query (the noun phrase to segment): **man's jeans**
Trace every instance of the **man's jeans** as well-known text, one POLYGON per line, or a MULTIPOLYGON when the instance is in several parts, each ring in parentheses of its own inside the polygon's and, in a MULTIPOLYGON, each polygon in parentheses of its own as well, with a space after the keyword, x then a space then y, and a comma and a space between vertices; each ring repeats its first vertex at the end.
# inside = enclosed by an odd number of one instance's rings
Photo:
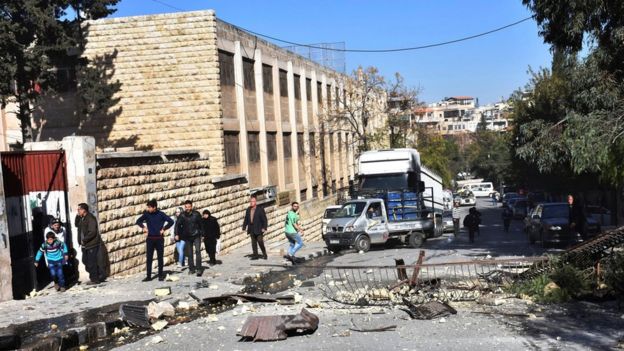
POLYGON ((196 237, 185 241, 185 254, 188 260, 189 271, 195 271, 200 270, 200 272, 202 268, 201 247, 202 239, 199 235, 196 237), (193 254, 193 249, 195 249, 195 261, 193 254))
POLYGON ((65 286, 65 281, 63 271, 63 262, 61 261, 48 261, 48 268, 52 279, 58 281, 58 285, 63 288, 67 286, 65 286))
POLYGON ((147 268, 146 272, 148 278, 151 278, 152 270, 153 256, 155 250, 157 254, 158 268, 158 276, 163 278, 163 267, 164 263, 163 259, 164 251, 164 238, 154 239, 146 238, 146 260, 147 268))
POLYGON ((176 249, 178 253, 178 261, 181 266, 184 266, 185 260, 185 241, 181 240, 180 239, 177 243, 176 241, 176 249))
POLYGON ((286 233, 286 236, 290 244, 289 252, 289 256, 294 257, 297 251, 302 248, 303 244, 302 238, 300 234, 298 233, 286 233))

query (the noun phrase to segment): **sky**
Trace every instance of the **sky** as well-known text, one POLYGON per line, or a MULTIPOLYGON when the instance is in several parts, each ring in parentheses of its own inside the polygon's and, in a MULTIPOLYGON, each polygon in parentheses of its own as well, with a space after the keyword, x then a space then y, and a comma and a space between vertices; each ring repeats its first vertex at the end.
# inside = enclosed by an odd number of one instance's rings
MULTIPOLYGON (((290 41, 307 44, 344 42, 347 49, 379 49, 417 46, 457 39, 491 30, 517 21, 532 15, 519 0, 437 0, 433 1, 415 0, 374 1, 370 0, 318 0, 314 1, 272 0, 258 1, 246 0, 123 0, 117 4, 117 12, 111 16, 116 17, 208 9, 214 9, 218 18, 252 31, 290 41)), ((510 28, 479 38, 445 46, 414 51, 391 53, 345 53, 347 73, 360 66, 376 66, 387 78, 399 71, 408 86, 421 88, 419 99, 427 103, 435 102, 449 96, 466 95, 478 98, 480 104, 495 102, 508 97, 514 90, 524 87, 529 78, 528 68, 550 67, 551 56, 548 45, 543 43, 534 20, 529 20, 510 28)), ((282 47, 288 44, 278 43, 282 47)))

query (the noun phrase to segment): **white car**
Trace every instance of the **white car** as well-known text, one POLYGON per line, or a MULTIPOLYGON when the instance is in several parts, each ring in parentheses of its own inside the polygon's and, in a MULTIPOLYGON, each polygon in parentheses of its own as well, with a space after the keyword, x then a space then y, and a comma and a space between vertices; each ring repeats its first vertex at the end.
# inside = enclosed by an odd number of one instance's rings
POLYGON ((333 219, 336 213, 337 212, 343 207, 339 205, 331 205, 333 206, 328 206, 325 210, 322 220, 322 233, 323 237, 326 232, 326 227, 329 222, 333 219))

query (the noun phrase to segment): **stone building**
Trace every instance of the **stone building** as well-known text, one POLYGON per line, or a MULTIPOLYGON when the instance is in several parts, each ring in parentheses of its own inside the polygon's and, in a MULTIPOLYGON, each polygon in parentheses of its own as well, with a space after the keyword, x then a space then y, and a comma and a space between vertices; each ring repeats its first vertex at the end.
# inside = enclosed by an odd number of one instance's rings
MULTIPOLYGON (((302 216, 308 240, 318 240, 320 236, 320 220, 324 207, 335 202, 337 193, 354 178, 357 140, 354 134, 342 128, 335 130, 323 121, 322 113, 339 103, 346 77, 261 39, 216 18, 214 10, 106 19, 89 22, 86 29, 88 40, 84 55, 90 58, 91 68, 103 78, 111 93, 104 109, 93 115, 81 116, 74 88, 45 98, 37 112, 46 121, 41 140, 59 140, 68 135, 86 135, 95 137, 97 168, 96 174, 97 194, 92 203, 97 211, 101 232, 109 252, 112 274, 135 273, 144 270, 144 238, 133 223, 151 197, 157 199, 162 210, 169 214, 186 199, 192 199, 199 209, 208 208, 222 223, 224 251, 249 243, 248 238, 241 230, 242 216, 250 194, 258 193, 271 223, 266 237, 269 241, 282 238, 283 219, 291 201, 302 201, 302 216)), ((173 245, 168 245, 166 250, 168 261, 172 260, 173 245)))

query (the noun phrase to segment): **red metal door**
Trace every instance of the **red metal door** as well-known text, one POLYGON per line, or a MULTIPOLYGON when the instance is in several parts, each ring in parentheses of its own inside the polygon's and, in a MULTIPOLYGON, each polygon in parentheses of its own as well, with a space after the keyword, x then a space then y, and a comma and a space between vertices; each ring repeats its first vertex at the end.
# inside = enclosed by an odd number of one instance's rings
MULTIPOLYGON (((39 289, 49 283, 49 276, 44 264, 34 267, 34 256, 44 240, 44 231, 52 219, 56 218, 60 219, 67 230, 72 227, 68 224, 67 187, 65 168, 65 155, 63 151, 29 151, 27 152, 4 152, 0 153, 5 194, 13 277, 13 290, 14 298, 18 299, 23 298, 34 289, 39 289)), ((71 246, 70 234, 65 241, 71 246)))

